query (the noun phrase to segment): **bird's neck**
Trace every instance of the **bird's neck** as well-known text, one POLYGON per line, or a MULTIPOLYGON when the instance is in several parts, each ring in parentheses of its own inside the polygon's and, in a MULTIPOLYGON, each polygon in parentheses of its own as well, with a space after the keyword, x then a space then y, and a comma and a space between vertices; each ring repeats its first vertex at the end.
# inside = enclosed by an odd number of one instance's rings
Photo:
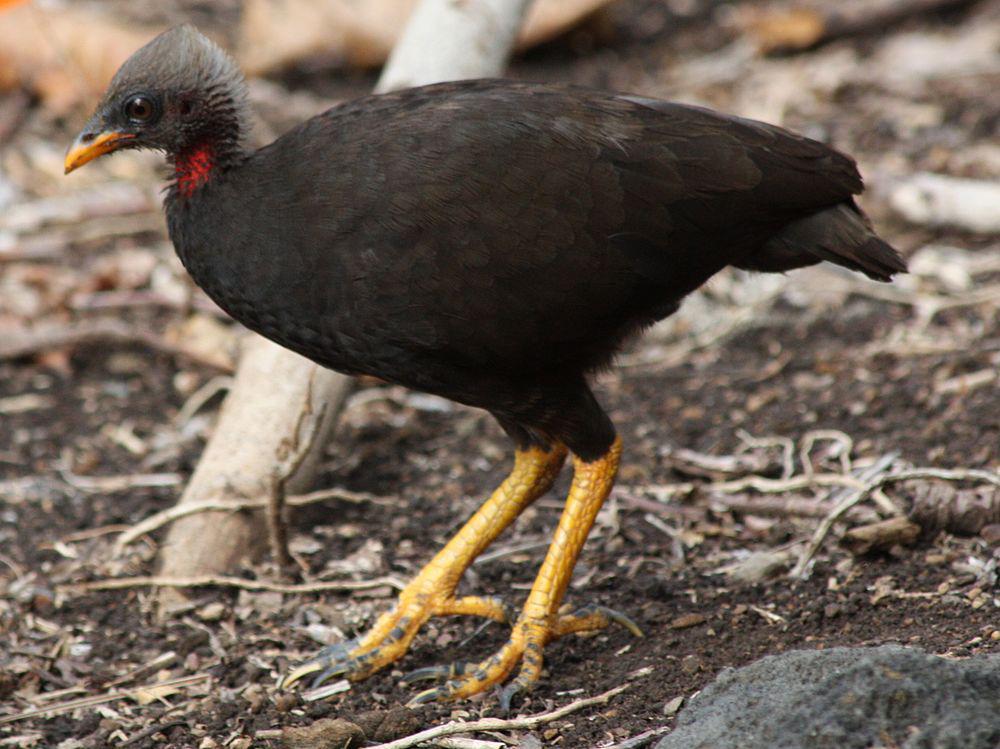
POLYGON ((174 188, 179 195, 185 198, 189 198, 202 186, 212 179, 213 174, 218 168, 218 162, 216 150, 211 143, 206 142, 186 149, 173 156, 174 176, 174 188))
POLYGON ((193 139, 169 157, 174 169, 173 192, 183 198, 190 198, 203 186, 211 182, 218 174, 242 160, 245 154, 242 144, 242 125, 240 117, 234 116, 231 122, 225 119, 215 120, 213 129, 204 131, 201 136, 193 139))

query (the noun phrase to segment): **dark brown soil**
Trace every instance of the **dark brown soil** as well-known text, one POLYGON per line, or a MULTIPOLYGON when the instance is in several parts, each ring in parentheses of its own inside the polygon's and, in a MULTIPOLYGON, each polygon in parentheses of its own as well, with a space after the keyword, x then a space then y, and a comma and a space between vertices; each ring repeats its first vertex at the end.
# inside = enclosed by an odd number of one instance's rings
MULTIPOLYGON (((553 643, 546 651, 546 679, 515 711, 534 713, 629 682, 623 695, 534 730, 542 746, 603 747, 672 722, 664 706, 705 686, 718 672, 785 649, 900 642, 956 658, 1000 650, 1000 594, 995 586, 996 535, 932 535, 911 546, 857 559, 837 545, 838 525, 805 581, 779 574, 759 583, 739 583, 719 571, 753 551, 800 550, 818 518, 750 516, 724 509, 707 490, 672 500, 650 516, 655 488, 693 479, 666 454, 669 446, 723 457, 741 450, 740 432, 799 441, 812 429, 838 430, 854 440, 852 457, 858 466, 890 453, 913 465, 997 469, 1000 464, 1000 390, 995 385, 948 389, 941 382, 998 367, 1000 320, 996 304, 947 309, 922 324, 912 305, 881 301, 861 291, 832 306, 777 298, 751 324, 667 367, 655 355, 664 342, 655 336, 634 343, 623 366, 598 378, 600 393, 627 446, 619 488, 586 547, 568 597, 572 603, 596 602, 630 613, 647 635, 637 640, 621 628, 553 643), (920 331, 942 345, 935 351, 889 344, 898 331, 920 331)), ((416 689, 398 683, 402 673, 422 666, 486 656, 504 641, 503 627, 456 620, 432 620, 398 669, 379 674, 326 701, 308 703, 274 688, 275 678, 317 649, 323 636, 357 634, 390 604, 392 591, 297 596, 213 588, 194 592, 191 609, 162 624, 154 620, 149 588, 80 593, 61 586, 83 581, 154 572, 155 537, 114 558, 114 531, 171 505, 203 446, 198 433, 154 463, 108 434, 121 425, 152 444, 194 389, 217 372, 143 347, 119 345, 78 348, 66 361, 34 357, 0 363, 0 400, 30 393, 45 398, 46 407, 0 413, 0 715, 187 675, 209 674, 193 686, 0 725, 0 744, 46 747, 277 747, 274 730, 327 717, 349 718, 405 703, 416 689), (167 486, 107 492, 73 486, 75 478, 153 473, 178 474, 167 486), (167 652, 175 656, 135 674, 167 652)), ((293 550, 315 580, 347 573, 356 578, 413 574, 503 477, 510 449, 498 427, 480 413, 376 384, 350 403, 318 487, 336 486, 399 499, 396 506, 329 502, 302 509, 294 517, 293 550)), ((704 55, 732 41, 712 11, 679 18, 668 9, 687 3, 623 2, 611 35, 586 30, 515 65, 514 74, 533 79, 563 79, 670 95, 670 86, 652 82, 684 56, 704 55)), ((463 582, 465 592, 499 594, 515 605, 524 597, 558 516, 565 476, 552 496, 539 502, 496 545, 511 553, 475 566, 463 582)), ((788 125, 805 125, 813 117, 864 162, 891 148, 922 169, 918 137, 873 128, 873 92, 863 83, 840 90, 837 103, 790 111, 788 125)), ((874 195, 870 204, 889 238, 909 253, 933 243, 996 256, 996 239, 908 227, 891 218, 884 202, 874 195)), ((420 709, 418 727, 498 713, 494 697, 420 709)), ((339 81, 325 72, 282 82, 338 95, 370 84, 363 75, 339 81)), ((973 86, 925 92, 976 120, 973 86)), ((69 268, 84 275, 111 245, 99 244, 65 256, 69 268)), ((911 21, 897 33, 938 30, 976 19, 962 15, 911 21)), ((863 38, 835 43, 845 50, 865 56, 879 39, 863 38)), ((276 577, 264 560, 237 572, 248 579, 276 577)), ((886 489, 890 498, 905 509, 914 490, 911 484, 886 489)), ((155 329, 171 321, 160 311, 132 313, 155 329)), ((705 89, 718 107, 739 89, 705 89)), ((812 454, 818 470, 837 469, 818 446, 812 454)), ((825 501, 828 488, 793 495, 825 501)), ((989 133, 972 127, 965 135, 972 143, 989 133)), ((520 731, 510 741, 535 747, 520 731)))

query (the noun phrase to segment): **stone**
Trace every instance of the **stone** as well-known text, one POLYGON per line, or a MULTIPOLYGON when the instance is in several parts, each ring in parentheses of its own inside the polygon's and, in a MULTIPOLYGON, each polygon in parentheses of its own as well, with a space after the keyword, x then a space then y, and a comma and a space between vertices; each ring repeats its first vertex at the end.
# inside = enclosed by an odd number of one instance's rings
POLYGON ((911 648, 887 645, 873 648, 836 648, 818 651, 794 651, 767 657, 738 670, 728 669, 690 701, 678 715, 676 729, 658 743, 654 749, 868 749, 874 746, 893 746, 902 749, 996 749, 1000 744, 1000 655, 981 656, 959 661, 942 659, 911 648))

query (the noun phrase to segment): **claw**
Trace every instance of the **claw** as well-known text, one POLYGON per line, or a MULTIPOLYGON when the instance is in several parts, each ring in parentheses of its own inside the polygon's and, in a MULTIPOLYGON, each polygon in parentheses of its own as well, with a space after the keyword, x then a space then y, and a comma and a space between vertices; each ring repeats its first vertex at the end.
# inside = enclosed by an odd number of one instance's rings
POLYGON ((441 687, 435 687, 419 693, 412 698, 406 705, 407 708, 415 708, 428 703, 436 701, 445 697, 441 687))
POLYGON ((358 641, 353 639, 330 645, 319 651, 317 655, 303 663, 278 680, 278 689, 284 689, 305 677, 317 671, 322 671, 312 682, 313 689, 332 677, 345 673, 350 670, 351 661, 355 660, 350 657, 350 652, 357 648, 358 641), (348 665, 347 669, 340 669, 344 665, 348 665))
POLYGON ((277 685, 277 689, 286 689, 291 685, 312 673, 323 668, 322 664, 316 658, 300 665, 288 673, 279 678, 277 685))
POLYGON ((499 693, 499 706, 500 710, 504 715, 509 714, 513 697, 518 694, 528 691, 527 685, 521 683, 520 678, 516 678, 501 689, 499 693))
POLYGON ((413 670, 402 677, 401 681, 406 684, 416 683, 415 682, 428 680, 441 681, 449 680, 466 673, 470 666, 475 665, 463 662, 454 662, 448 665, 431 666, 413 670))
POLYGON ((345 661, 340 663, 328 666, 315 677, 310 685, 310 689, 316 689, 330 679, 334 677, 346 675, 352 671, 356 670, 356 664, 351 661, 345 661))
POLYGON ((644 637, 644 633, 634 620, 625 613, 618 610, 595 604, 590 604, 574 614, 578 617, 583 610, 588 609, 593 613, 605 616, 610 622, 619 624, 636 637, 644 637))

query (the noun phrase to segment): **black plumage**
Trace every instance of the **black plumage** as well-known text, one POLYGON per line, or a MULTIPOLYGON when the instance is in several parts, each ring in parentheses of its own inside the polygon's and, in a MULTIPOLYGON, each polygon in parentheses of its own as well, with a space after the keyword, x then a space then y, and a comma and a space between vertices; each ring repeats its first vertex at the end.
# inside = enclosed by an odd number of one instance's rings
POLYGON ((616 432, 587 385, 587 374, 607 365, 627 338, 677 310, 684 297, 726 266, 780 272, 827 260, 883 281, 905 268, 898 254, 877 236, 853 199, 863 185, 853 160, 829 147, 773 126, 691 106, 577 88, 488 80, 448 83, 358 99, 317 115, 256 152, 242 146, 247 129, 242 78, 227 56, 189 27, 160 36, 126 63, 66 163, 70 169, 96 155, 93 143, 165 149, 177 171, 166 201, 170 237, 192 277, 219 305, 249 328, 332 369, 367 374, 486 409, 496 417, 522 450, 564 445, 584 464, 610 452, 616 432))
POLYGON ((190 198, 172 189, 167 205, 170 235, 191 275, 223 308, 250 328, 332 369, 372 375, 490 410, 502 419, 566 442, 578 455, 595 455, 606 449, 608 436, 577 433, 596 416, 573 413, 576 406, 593 409, 582 375, 608 363, 624 338, 676 310, 683 298, 728 264, 755 270, 787 270, 827 259, 882 280, 903 267, 894 251, 875 236, 851 198, 863 188, 853 161, 825 146, 771 126, 690 107, 585 90, 488 80, 443 84, 355 100, 308 121, 267 146, 222 169, 190 198))

